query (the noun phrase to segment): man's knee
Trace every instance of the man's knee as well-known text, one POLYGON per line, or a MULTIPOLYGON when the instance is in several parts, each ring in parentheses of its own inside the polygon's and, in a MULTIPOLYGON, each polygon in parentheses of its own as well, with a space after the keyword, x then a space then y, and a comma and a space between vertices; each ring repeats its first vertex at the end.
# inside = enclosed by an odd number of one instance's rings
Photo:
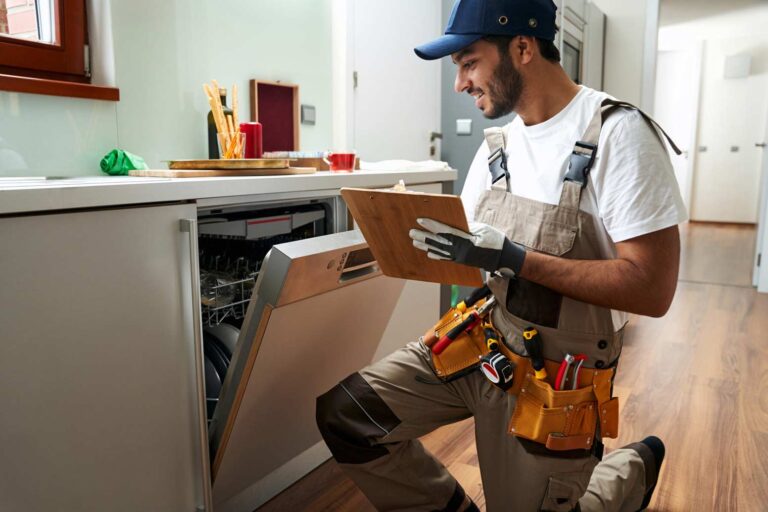
POLYGON ((389 433, 401 422, 375 391, 362 377, 359 373, 353 373, 329 391, 317 398, 316 405, 316 421, 321 434, 337 462, 351 464, 361 464, 375 460, 389 453, 386 447, 376 444, 376 441, 389 433))

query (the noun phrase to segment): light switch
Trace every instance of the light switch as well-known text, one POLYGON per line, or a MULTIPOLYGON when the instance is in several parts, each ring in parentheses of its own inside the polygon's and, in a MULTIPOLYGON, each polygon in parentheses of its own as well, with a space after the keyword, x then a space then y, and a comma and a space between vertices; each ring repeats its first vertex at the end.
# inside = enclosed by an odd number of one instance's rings
POLYGON ((316 121, 316 111, 314 106, 308 105, 301 105, 301 123, 309 125, 315 125, 316 121))
POLYGON ((456 131, 457 135, 472 135, 472 119, 456 119, 456 131))

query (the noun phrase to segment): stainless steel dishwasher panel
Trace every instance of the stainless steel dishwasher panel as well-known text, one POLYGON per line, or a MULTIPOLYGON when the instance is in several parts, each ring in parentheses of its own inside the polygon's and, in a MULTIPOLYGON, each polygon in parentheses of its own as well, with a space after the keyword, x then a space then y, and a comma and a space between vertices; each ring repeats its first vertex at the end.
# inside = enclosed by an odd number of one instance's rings
POLYGON ((265 260, 253 294, 233 358, 210 429, 213 469, 213 499, 217 511, 253 510, 329 457, 315 423, 315 399, 343 378, 371 362, 403 288, 404 281, 382 276, 360 232, 351 231, 273 246, 265 260))

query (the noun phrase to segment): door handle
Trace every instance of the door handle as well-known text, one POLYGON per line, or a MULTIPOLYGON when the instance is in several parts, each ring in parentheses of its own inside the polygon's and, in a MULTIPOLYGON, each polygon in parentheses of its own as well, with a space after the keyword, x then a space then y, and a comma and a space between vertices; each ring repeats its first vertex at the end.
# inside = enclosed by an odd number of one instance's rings
POLYGON ((440 132, 431 132, 430 135, 430 142, 434 142, 437 139, 442 139, 443 137, 442 133, 440 132))
POLYGON ((757 142, 759 143, 755 143, 756 148, 757 147, 764 148, 768 145, 766 142, 757 142))
POLYGON ((199 461, 201 465, 202 493, 203 504, 197 507, 198 511, 204 512, 213 510, 212 503, 209 453, 207 429, 207 410, 205 396, 205 384, 203 356, 203 345, 200 286, 200 279, 198 245, 198 226, 197 219, 180 219, 180 231, 188 233, 189 240, 190 272, 192 290, 192 294, 195 372, 196 381, 199 446, 199 461))

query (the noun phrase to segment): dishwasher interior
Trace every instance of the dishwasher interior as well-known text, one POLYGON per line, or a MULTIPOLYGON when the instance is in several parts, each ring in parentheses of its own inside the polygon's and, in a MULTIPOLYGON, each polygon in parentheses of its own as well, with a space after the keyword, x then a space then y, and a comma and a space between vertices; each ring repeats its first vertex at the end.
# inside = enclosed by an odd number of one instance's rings
POLYGON ((203 334, 203 358, 211 470, 211 489, 214 508, 219 512, 253 511, 331 456, 321 438, 314 419, 315 399, 338 381, 372 361, 391 328, 400 329, 401 319, 395 312, 406 282, 384 276, 359 230, 346 231, 346 207, 339 197, 305 202, 199 209, 198 228, 203 334))
POLYGON ((232 358, 255 283, 266 255, 274 245, 317 237, 343 230, 347 226, 338 224, 345 217, 336 213, 345 210, 340 199, 331 197, 300 201, 232 206, 201 209, 198 213, 198 235, 203 333, 204 365, 207 419, 210 424, 232 358))

